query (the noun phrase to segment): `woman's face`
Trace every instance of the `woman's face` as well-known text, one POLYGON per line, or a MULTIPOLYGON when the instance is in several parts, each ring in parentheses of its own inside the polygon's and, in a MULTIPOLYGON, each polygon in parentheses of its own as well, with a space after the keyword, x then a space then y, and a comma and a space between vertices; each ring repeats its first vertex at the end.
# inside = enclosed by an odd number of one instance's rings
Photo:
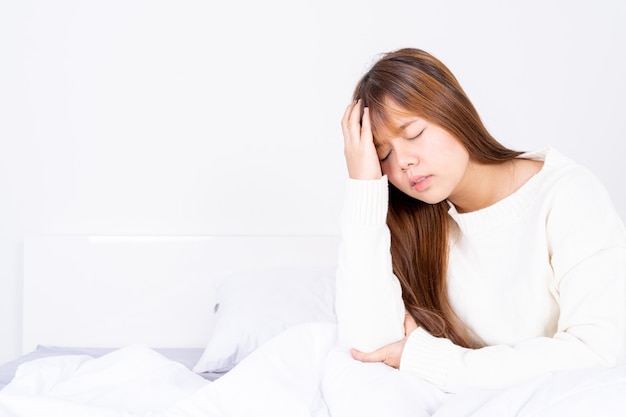
POLYGON ((395 112, 396 116, 391 117, 392 125, 400 127, 398 134, 389 137, 377 138, 376 145, 382 171, 393 185, 406 194, 425 203, 434 204, 447 199, 454 201, 455 194, 461 192, 461 185, 470 165, 469 153, 461 143, 447 131, 437 125, 418 117, 395 112))

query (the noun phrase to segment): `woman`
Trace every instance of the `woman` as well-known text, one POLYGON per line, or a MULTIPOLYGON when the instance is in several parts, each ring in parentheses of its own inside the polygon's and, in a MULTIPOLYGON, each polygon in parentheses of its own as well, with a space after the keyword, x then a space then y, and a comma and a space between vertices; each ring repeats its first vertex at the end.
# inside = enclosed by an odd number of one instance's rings
POLYGON ((428 381, 446 393, 471 388, 500 388, 549 371, 587 367, 610 367, 623 362, 626 350, 626 233, 605 189, 591 173, 552 149, 527 154, 508 149, 491 137, 454 76, 439 60, 419 49, 403 49, 384 55, 361 79, 342 120, 346 159, 349 176, 342 226, 342 244, 337 279, 337 313, 342 344, 353 347, 352 356, 362 362, 382 362, 428 381))

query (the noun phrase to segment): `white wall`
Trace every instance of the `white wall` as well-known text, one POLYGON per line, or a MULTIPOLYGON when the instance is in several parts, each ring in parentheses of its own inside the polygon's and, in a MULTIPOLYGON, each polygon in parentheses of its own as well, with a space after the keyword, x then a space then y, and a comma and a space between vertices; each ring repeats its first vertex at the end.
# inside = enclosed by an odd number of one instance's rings
POLYGON ((626 3, 620 0, 580 1, 533 0, 522 2, 479 1, 363 0, 244 0, 239 2, 127 0, 92 1, 74 0, 0 0, 0 363, 15 357, 20 350, 21 244, 26 234, 336 234, 345 173, 339 122, 354 85, 378 53, 405 46, 422 47, 442 59, 458 77, 494 135, 509 146, 529 150, 552 145, 589 166, 606 183, 622 216, 626 218, 624 143, 626 136, 626 3))

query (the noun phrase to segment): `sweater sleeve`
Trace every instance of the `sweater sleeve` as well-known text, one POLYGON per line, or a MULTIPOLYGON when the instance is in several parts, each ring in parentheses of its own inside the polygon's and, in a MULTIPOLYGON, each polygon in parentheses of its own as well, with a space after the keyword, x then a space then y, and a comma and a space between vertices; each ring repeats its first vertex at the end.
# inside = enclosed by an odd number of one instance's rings
POLYGON ((511 345, 495 345, 477 349, 467 349, 453 344, 447 339, 435 338, 420 328, 409 336, 403 352, 400 368, 419 375, 448 392, 455 392, 470 388, 499 388, 547 372, 584 367, 611 366, 624 362, 626 333, 626 239, 623 225, 603 186, 588 176, 572 177, 549 198, 545 226, 550 265, 554 273, 552 290, 559 304, 560 313, 556 333, 551 337, 536 337, 511 345))
POLYGON ((348 179, 345 202, 341 220, 341 241, 339 252, 336 286, 336 310, 338 321, 340 344, 346 347, 353 347, 362 351, 369 352, 404 338, 404 308, 401 289, 398 279, 393 275, 390 251, 390 234, 386 222, 388 198, 388 185, 386 175, 378 180, 358 180, 348 179))

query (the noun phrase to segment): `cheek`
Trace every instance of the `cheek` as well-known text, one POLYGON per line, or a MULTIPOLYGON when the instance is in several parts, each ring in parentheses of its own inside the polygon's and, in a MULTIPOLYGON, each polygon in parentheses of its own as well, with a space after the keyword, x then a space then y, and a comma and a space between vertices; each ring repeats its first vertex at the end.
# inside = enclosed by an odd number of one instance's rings
POLYGON ((389 176, 392 171, 390 163, 387 161, 383 161, 385 162, 380 162, 381 170, 383 174, 389 176))
POLYGON ((406 180, 406 176, 402 174, 398 174, 397 172, 392 170, 386 172, 383 168, 383 174, 387 175, 389 182, 397 188, 402 191, 407 192, 408 185, 406 180))
POLYGON ((393 179, 397 178, 399 175, 397 167, 393 166, 395 165, 389 161, 384 161, 386 162, 381 163, 381 169, 382 173, 388 177, 390 181, 393 179))

